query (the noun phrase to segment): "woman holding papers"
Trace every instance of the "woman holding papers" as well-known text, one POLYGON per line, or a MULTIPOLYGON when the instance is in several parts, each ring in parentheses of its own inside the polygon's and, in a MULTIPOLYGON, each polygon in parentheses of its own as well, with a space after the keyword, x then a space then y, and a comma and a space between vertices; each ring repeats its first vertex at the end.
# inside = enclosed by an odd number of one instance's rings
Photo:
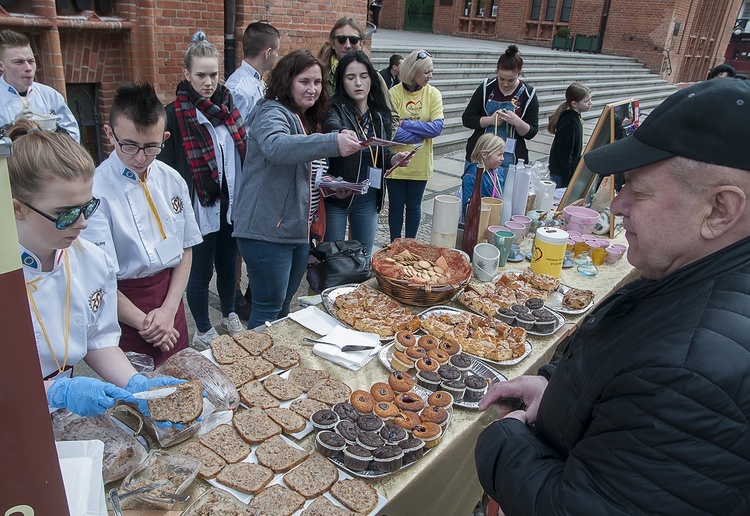
MULTIPOLYGON (((385 171, 400 161, 407 153, 393 154, 387 146, 370 145, 347 157, 331 157, 329 174, 351 183, 359 183, 369 179, 369 187, 366 192, 356 193, 351 190, 338 190, 334 195, 325 198, 326 229, 325 240, 335 241, 345 239, 348 219, 351 238, 367 245, 367 257, 371 255, 376 232, 378 216, 383 204, 385 171)), ((369 59, 362 51, 355 51, 344 56, 339 63, 335 75, 335 94, 323 128, 324 132, 351 130, 355 132, 361 141, 370 138, 391 139, 391 113, 386 100, 387 93, 383 88, 369 59)))

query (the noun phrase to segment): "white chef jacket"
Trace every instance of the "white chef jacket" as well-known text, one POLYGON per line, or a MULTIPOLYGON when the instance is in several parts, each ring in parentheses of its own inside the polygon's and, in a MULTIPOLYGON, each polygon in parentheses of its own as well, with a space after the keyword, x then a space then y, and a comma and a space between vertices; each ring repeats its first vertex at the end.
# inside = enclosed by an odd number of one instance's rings
MULTIPOLYGON (((94 177, 93 195, 101 200, 99 208, 88 221, 88 226, 81 235, 106 251, 114 263, 118 280, 150 277, 165 269, 177 267, 182 257, 182 253, 163 264, 155 248, 162 239, 157 222, 135 173, 128 169, 113 150, 108 158, 97 167, 94 177)), ((181 248, 186 249, 203 241, 191 205, 187 186, 178 171, 155 159, 146 175, 146 185, 154 202, 166 235, 177 237, 181 248)))
MULTIPOLYGON (((227 223, 232 224, 232 208, 237 175, 241 173, 242 163, 235 143, 226 126, 222 125, 214 127, 200 110, 196 110, 198 120, 208 131, 212 138, 218 169, 218 184, 221 185, 222 180, 226 179, 229 198, 228 200, 227 223)), ((193 207, 201 234, 206 235, 220 230, 220 214, 221 204, 218 200, 211 206, 201 206, 197 194, 193 200, 193 207)))
MULTIPOLYGON (((121 333, 117 317, 117 289, 114 265, 104 252, 91 243, 79 238, 66 250, 57 250, 53 271, 42 273, 40 260, 30 251, 19 244, 27 290, 33 298, 57 358, 62 367, 65 354, 65 328, 67 279, 64 254, 67 254, 70 271, 70 310, 67 366, 73 366, 87 355, 87 351, 118 345, 121 333)), ((42 373, 46 377, 56 372, 57 367, 38 319, 28 300, 42 373)))
POLYGON ((247 134, 249 135, 249 114, 255 106, 258 101, 264 97, 266 88, 264 82, 261 78, 261 74, 252 66, 243 60, 239 68, 234 71, 226 81, 225 85, 231 92, 234 104, 237 108, 242 116, 247 134))
MULTIPOLYGON (((44 115, 56 115, 59 125, 70 133, 71 137, 80 143, 80 131, 76 120, 61 94, 53 88, 33 81, 25 96, 29 103, 29 108, 37 114, 44 115)), ((14 122, 16 116, 25 108, 17 91, 5 81, 4 75, 0 77, 0 126, 14 122)))

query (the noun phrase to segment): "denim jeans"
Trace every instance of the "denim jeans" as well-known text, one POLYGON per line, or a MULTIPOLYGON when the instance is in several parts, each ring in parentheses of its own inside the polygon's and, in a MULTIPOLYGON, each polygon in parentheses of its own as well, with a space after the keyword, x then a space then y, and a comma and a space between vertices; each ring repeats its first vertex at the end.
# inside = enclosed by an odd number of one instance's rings
POLYGON ((235 310, 235 295, 237 275, 237 248, 236 239, 232 236, 233 226, 226 222, 226 212, 222 208, 220 230, 203 236, 203 242, 192 248, 192 265, 186 291, 188 305, 199 332, 204 333, 212 327, 209 316, 209 287, 215 267, 217 278, 216 284, 220 302, 222 315, 225 317, 235 310))
POLYGON ((406 209, 406 238, 415 238, 421 221, 421 204, 427 181, 423 181, 396 179, 388 179, 386 183, 389 197, 389 211, 388 218, 391 241, 401 237, 404 219, 404 206, 406 209))
POLYGON ((371 187, 366 194, 354 196, 349 208, 339 208, 327 202, 325 207, 326 217, 326 224, 325 241, 347 240, 346 233, 347 219, 349 223, 352 239, 367 245, 367 257, 370 257, 376 234, 378 220, 377 207, 377 190, 371 187))
POLYGON ((282 244, 238 237, 237 242, 247 268, 252 294, 252 310, 248 325, 249 330, 262 325, 267 321, 274 321, 289 314, 291 301, 299 286, 307 266, 310 247, 308 243, 302 244, 282 244))

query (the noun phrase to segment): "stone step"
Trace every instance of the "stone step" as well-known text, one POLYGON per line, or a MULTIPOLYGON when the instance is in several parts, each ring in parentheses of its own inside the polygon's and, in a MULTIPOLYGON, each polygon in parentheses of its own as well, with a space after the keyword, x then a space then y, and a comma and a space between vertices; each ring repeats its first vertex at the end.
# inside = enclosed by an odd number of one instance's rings
MULTIPOLYGON (((537 52, 535 48, 531 48, 521 53, 525 64, 533 62, 550 62, 548 63, 575 61, 596 62, 620 62, 635 61, 635 59, 628 57, 598 54, 594 54, 546 52, 545 51, 537 52)), ((455 59, 470 61, 480 61, 496 63, 501 52, 493 52, 440 48, 440 49, 428 49, 434 60, 455 59)), ((371 57, 373 61, 382 62, 387 61, 392 54, 399 54, 405 57, 415 49, 402 49, 391 47, 379 47, 371 49, 371 57)))

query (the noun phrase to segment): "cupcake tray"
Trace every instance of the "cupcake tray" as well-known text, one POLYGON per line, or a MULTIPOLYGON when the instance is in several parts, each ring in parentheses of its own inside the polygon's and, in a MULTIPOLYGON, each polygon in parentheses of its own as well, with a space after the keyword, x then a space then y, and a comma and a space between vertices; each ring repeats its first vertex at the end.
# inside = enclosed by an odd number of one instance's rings
MULTIPOLYGON (((250 494, 231 488, 219 482, 214 478, 205 480, 211 485, 227 492, 244 504, 248 504, 254 496, 250 494)), ((378 504, 370 514, 375 516, 385 506, 388 500, 378 493, 378 504)), ((276 473, 273 478, 266 487, 277 484, 287 487, 283 480, 283 476, 287 473, 276 473)), ((249 456, 241 462, 258 463, 255 451, 259 445, 251 445, 252 450, 249 456)), ((346 468, 339 467, 338 476, 339 481, 352 478, 352 475, 347 472, 346 468)), ((343 508, 343 505, 339 502, 327 491, 322 496, 326 497, 336 505, 343 508)), ((305 500, 303 508, 293 514, 300 515, 304 511, 305 507, 309 506, 315 499, 305 500)), ((303 450, 304 449, 283 436, 281 437, 291 446, 303 450)))
MULTIPOLYGON (((337 320, 339 324, 346 328, 356 331, 360 331, 362 330, 357 330, 339 319, 334 312, 334 303, 337 297, 352 292, 358 288, 361 284, 346 284, 325 289, 321 294, 322 303, 327 313, 337 320)), ((380 342, 391 342, 395 337, 395 331, 393 336, 385 337, 381 337, 380 342)))
MULTIPOLYGON (((355 477, 366 479, 375 479, 387 477, 408 468, 417 463, 420 459, 404 465, 396 471, 392 472, 382 472, 371 469, 366 469, 362 471, 356 471, 349 469, 341 458, 337 457, 326 457, 341 470, 355 477)), ((411 391, 422 397, 426 404, 427 397, 433 392, 416 385, 411 391)), ((449 427, 452 420, 453 413, 452 408, 448 410, 448 418, 446 425, 441 434, 441 440, 449 427)), ((424 451, 422 458, 432 452, 432 450, 439 447, 439 443, 437 446, 424 451)), ((407 430, 407 436, 411 436, 411 432, 407 430)))
MULTIPOLYGON (((471 362, 469 373, 488 379, 492 384, 501 381, 507 381, 507 378, 502 374, 479 360, 470 354, 461 352, 470 358, 471 362)), ((395 371, 390 364, 394 348, 394 343, 381 350, 378 357, 382 365, 391 372, 395 371)), ((465 408, 478 410, 478 401, 458 400, 454 399, 453 405, 465 408)), ((425 399, 434 392, 422 386, 415 383, 413 391, 425 399)), ((466 376, 465 374, 460 378, 462 379, 466 376)), ((412 375, 416 380, 416 376, 412 375)))
MULTIPOLYGON (((465 351, 462 352, 474 359, 493 364, 503 366, 512 366, 519 363, 528 356, 529 356, 533 348, 530 342, 526 339, 524 353, 519 357, 513 359, 502 361, 496 361, 474 355, 465 351)), ((429 315, 436 314, 440 315, 442 314, 471 313, 463 310, 447 306, 435 306, 424 311, 419 314, 420 321, 429 315)), ((425 333, 423 329, 419 331, 425 333)))
POLYGON ((552 299, 548 299, 547 303, 551 309, 560 313, 570 315, 579 315, 584 314, 590 310, 595 304, 594 298, 584 309, 575 310, 569 309, 562 305, 562 297, 574 288, 572 287, 561 283, 555 292, 561 294, 559 301, 559 303, 556 303, 553 297, 554 293, 550 296, 552 299))
MULTIPOLYGON (((547 336, 552 335, 558 331, 565 323, 564 317, 554 310, 546 306, 545 305, 542 309, 552 314, 555 318, 555 323, 552 330, 548 332, 541 332, 537 330, 526 330, 527 334, 537 336, 547 336)), ((475 310, 461 302, 461 300, 456 296, 456 301, 463 305, 467 310, 480 316, 487 317, 487 315, 475 310)), ((516 323, 510 326, 517 326, 516 323)))
MULTIPOLYGON (((314 428, 309 420, 305 419, 306 424, 304 429, 298 432, 284 435, 290 435, 296 439, 301 440, 313 431, 314 428)), ((257 379, 257 380, 262 382, 271 375, 277 374, 283 378, 288 379, 291 369, 283 370, 277 368, 270 374, 257 379)), ((279 400, 280 408, 289 408, 293 401, 308 397, 304 392, 296 398, 287 401, 279 400)), ((214 363, 216 363, 211 354, 211 349, 200 352, 214 363)), ((241 402, 240 405, 245 408, 249 408, 245 404, 241 402)))

